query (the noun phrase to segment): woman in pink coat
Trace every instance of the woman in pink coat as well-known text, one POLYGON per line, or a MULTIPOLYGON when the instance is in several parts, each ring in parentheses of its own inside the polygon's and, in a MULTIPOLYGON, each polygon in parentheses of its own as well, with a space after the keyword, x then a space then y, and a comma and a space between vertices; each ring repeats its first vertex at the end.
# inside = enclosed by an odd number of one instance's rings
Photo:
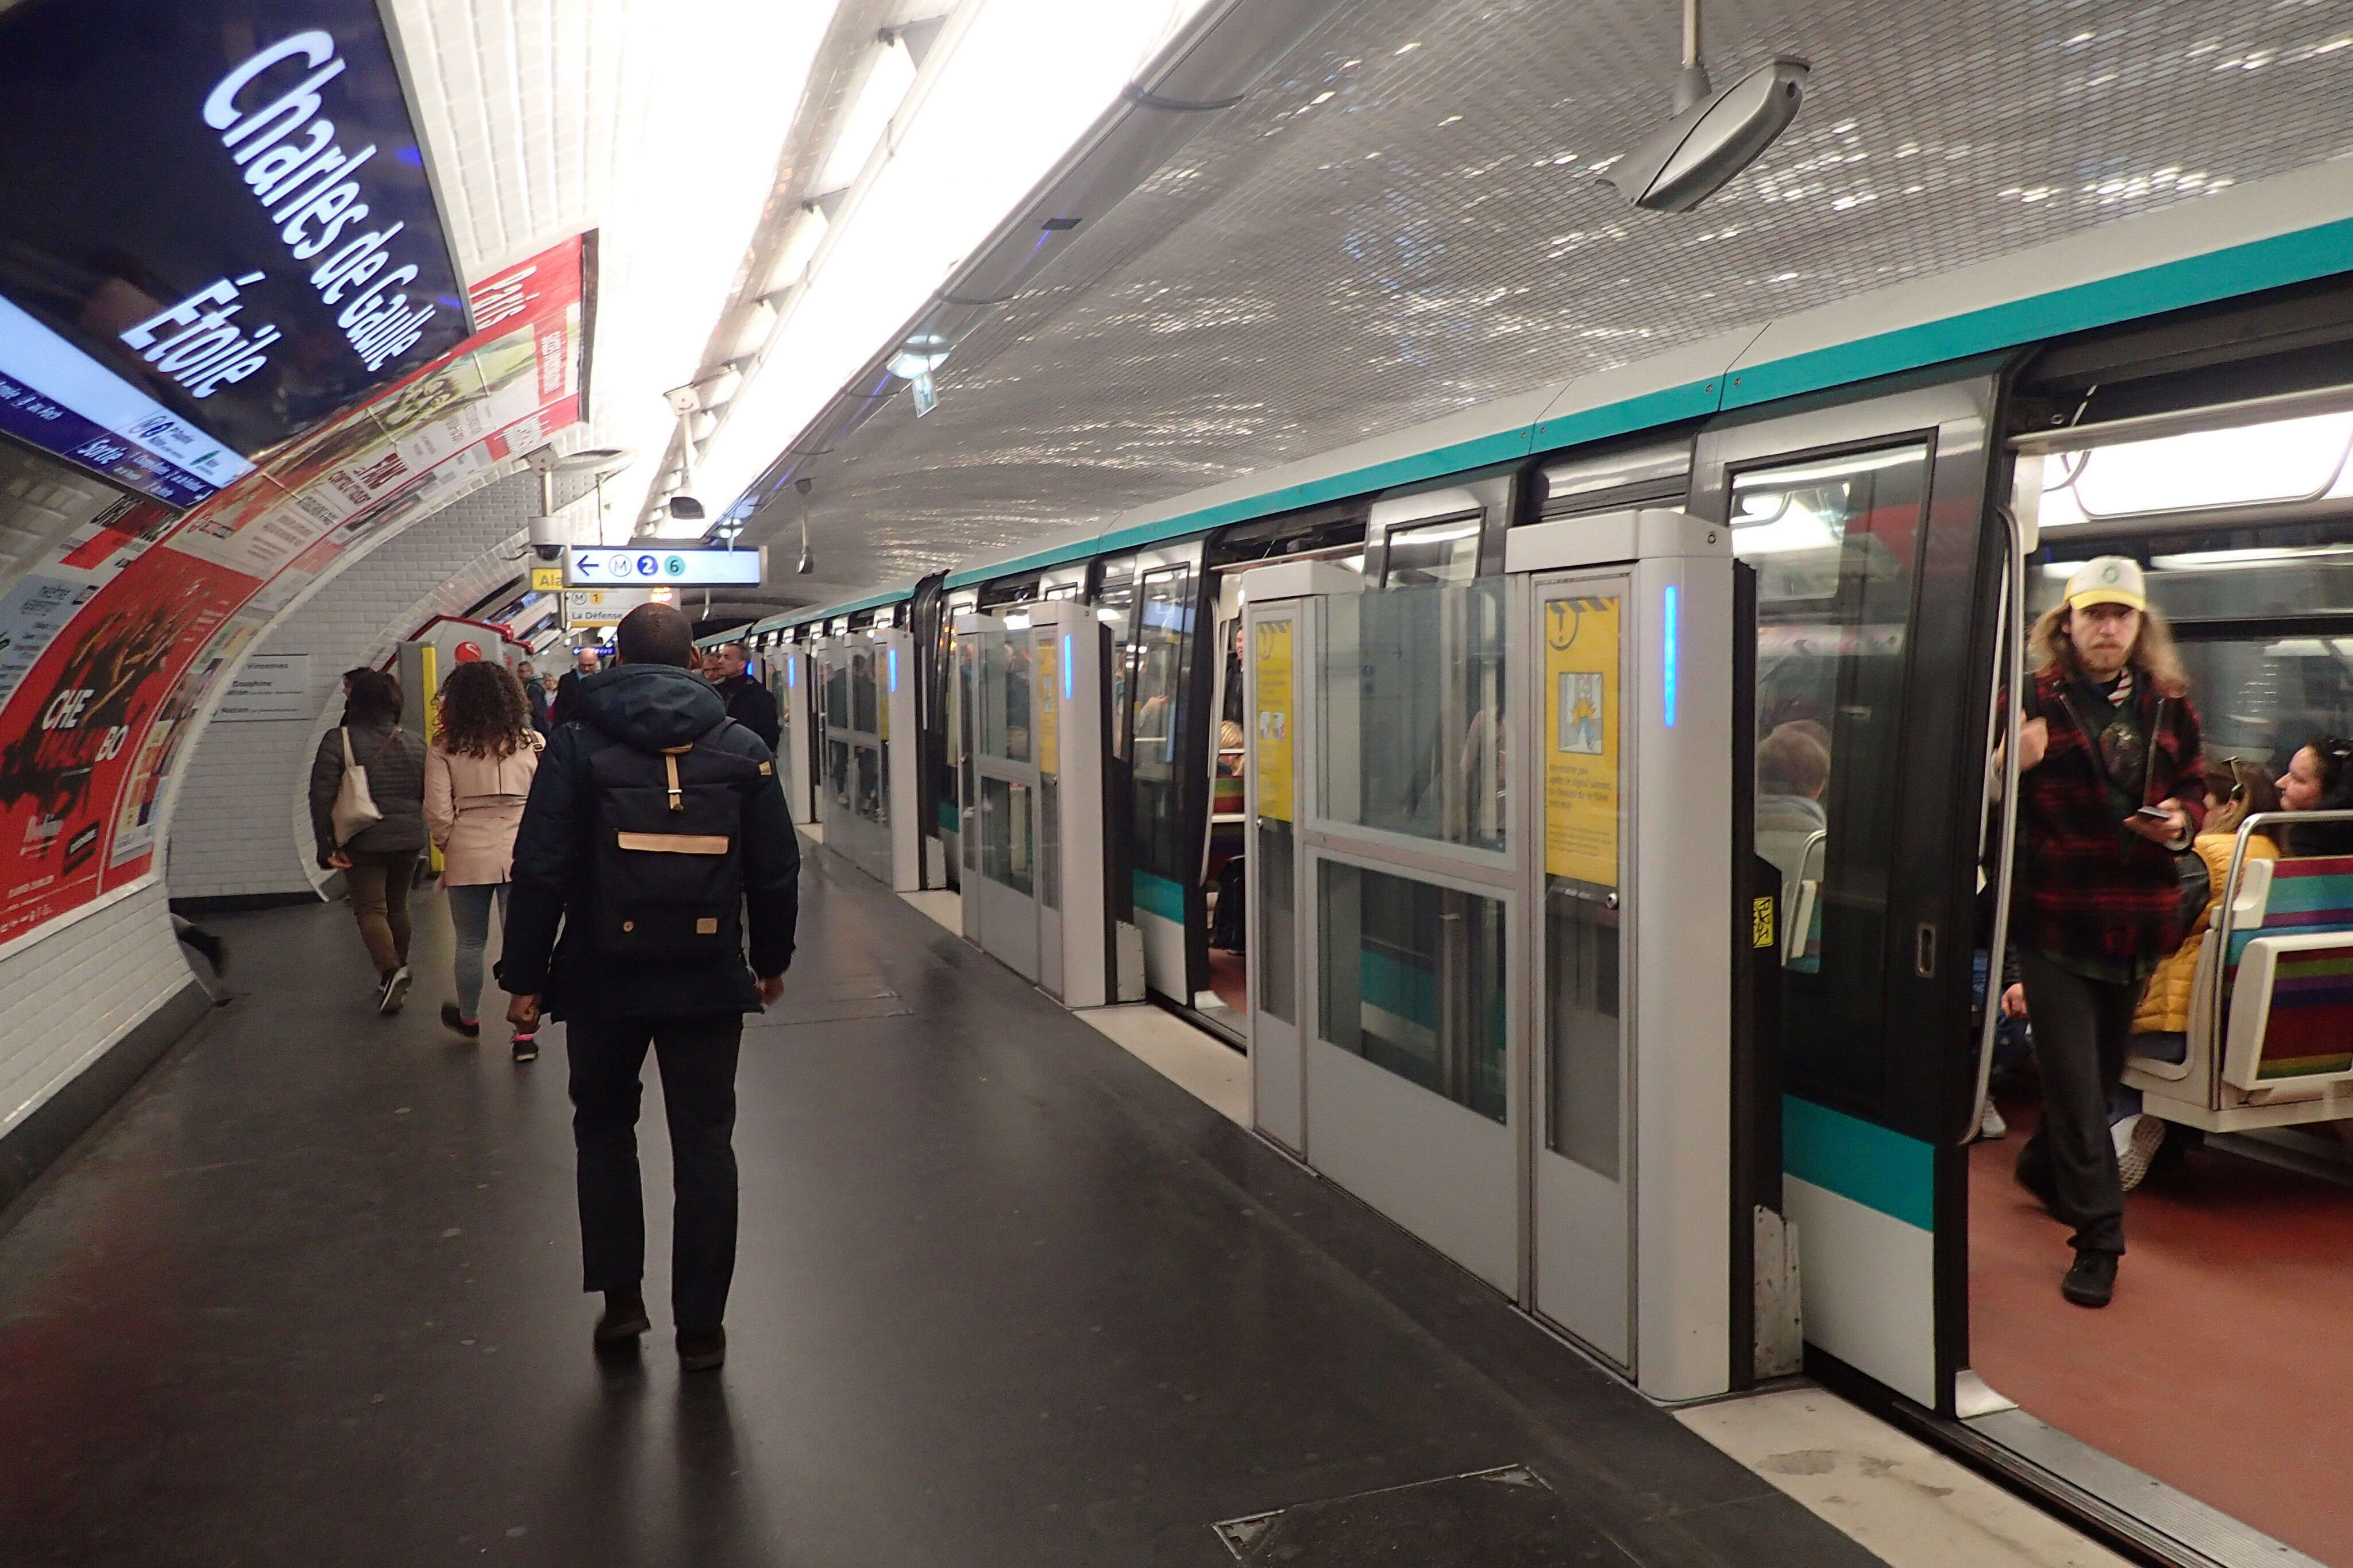
MULTIPOLYGON (((513 844, 544 741, 533 728, 525 695, 517 679, 500 664, 479 661, 458 664, 441 689, 438 731, 427 759, 424 812, 431 840, 443 856, 443 872, 455 932, 455 1002, 443 1004, 443 1024, 468 1039, 480 1037, 478 1005, 484 977, 483 958, 492 905, 504 918, 513 844)), ((533 1037, 519 1032, 512 1041, 513 1059, 527 1062, 538 1054, 533 1037)))

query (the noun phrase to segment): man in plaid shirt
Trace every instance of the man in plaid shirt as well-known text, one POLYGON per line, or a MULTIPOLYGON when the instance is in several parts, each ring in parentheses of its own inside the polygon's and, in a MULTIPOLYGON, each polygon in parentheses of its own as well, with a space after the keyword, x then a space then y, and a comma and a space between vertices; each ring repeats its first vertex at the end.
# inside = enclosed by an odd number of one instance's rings
POLYGON ((2146 978, 2179 942, 2177 852, 2188 847, 2204 814, 2200 725, 2164 619, 2147 605, 2142 572, 2135 561, 2108 555, 2087 562, 2072 576, 2064 600, 2040 619, 2031 635, 2038 665, 2020 736, 2019 876, 2012 923, 2043 1089, 2042 1117, 2018 1160, 2017 1178, 2072 1228, 2076 1257, 2061 1287, 2068 1301, 2098 1308, 2110 1301, 2124 1243, 2122 1188, 2108 1116, 2108 1088, 2118 1080, 2136 1007, 2146 978))

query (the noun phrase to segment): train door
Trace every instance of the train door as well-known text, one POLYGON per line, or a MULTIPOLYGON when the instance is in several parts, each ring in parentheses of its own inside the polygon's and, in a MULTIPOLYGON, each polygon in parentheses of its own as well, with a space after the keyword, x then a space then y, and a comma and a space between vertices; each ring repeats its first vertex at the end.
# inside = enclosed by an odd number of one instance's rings
POLYGON ((1042 978, 1037 808, 1040 789, 1034 638, 1025 615, 1018 627, 997 616, 970 612, 958 616, 955 627, 966 748, 960 807, 964 855, 963 916, 965 935, 1033 983, 1042 978))
POLYGON ((1965 1352, 1965 1312, 1955 1310, 1967 1265, 1962 1140, 1975 1095, 1969 1018, 1982 766, 2000 549, 1984 526, 1995 378, 1986 373, 1810 414, 1727 420, 1702 433, 1695 451, 1691 510, 1730 525, 1736 555, 1757 573, 1754 722, 1736 764, 1755 773, 1754 851, 1780 873, 1778 1053, 1782 1065, 1783 1203, 1798 1231, 1807 1343, 1931 1409, 1949 1413, 1965 1352))
POLYGON ((1665 1399, 1718 1392, 1732 1381, 1736 1237, 1752 1223, 1735 1179, 1733 976, 1733 787, 1723 763, 1740 700, 1734 651, 1744 611, 1725 528, 1661 509, 1535 523, 1510 534, 1505 567, 1525 588, 1514 682, 1526 696, 1529 762, 1521 770, 1532 992, 1529 1304, 1665 1399))
POLYGON ((783 723, 783 756, 780 760, 788 806, 795 823, 806 826, 814 823, 813 763, 817 729, 813 685, 807 646, 784 640, 766 650, 783 723))
POLYGON ((1114 678, 1114 743, 1127 776, 1127 856, 1133 918, 1143 937, 1145 976, 1150 990, 1190 1008, 1206 969, 1206 901, 1198 883, 1208 723, 1202 618, 1203 545, 1196 541, 1137 552, 1106 568, 1103 597, 1119 643, 1114 678))
MULTIPOLYGON (((1360 577, 1321 562, 1261 568, 1244 579, 1256 626, 1277 637, 1273 675, 1259 648, 1259 711, 1267 740, 1289 736, 1292 747, 1266 753, 1292 770, 1295 826, 1272 817, 1263 845, 1295 832, 1295 897, 1303 911, 1295 1009, 1300 1073, 1295 1121, 1279 1045, 1258 1066, 1269 1132, 1295 1139, 1312 1165, 1505 1292, 1522 1295, 1519 1129, 1526 1106, 1519 1083, 1522 959, 1511 936, 1521 900, 1518 838, 1507 823, 1505 669, 1512 595, 1502 577, 1370 593, 1360 577), (1293 709, 1282 713, 1279 642, 1291 638, 1293 709), (1276 605, 1294 605, 1287 627, 1276 605)), ((1281 805, 1261 768, 1261 802, 1281 805)))
POLYGON ((849 633, 820 643, 818 659, 825 692, 822 780, 826 843, 889 887, 908 889, 917 885, 913 874, 918 849, 913 839, 912 779, 892 767, 891 746, 894 731, 906 742, 913 734, 904 633, 886 629, 849 633))

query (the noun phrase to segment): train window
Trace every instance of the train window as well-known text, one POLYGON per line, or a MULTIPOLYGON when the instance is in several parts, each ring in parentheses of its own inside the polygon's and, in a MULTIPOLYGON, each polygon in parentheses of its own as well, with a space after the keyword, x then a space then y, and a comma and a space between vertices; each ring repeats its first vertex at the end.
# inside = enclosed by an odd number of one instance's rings
POLYGON ((1390 530, 1386 538, 1386 567, 1383 586, 1392 588, 1430 584, 1469 582, 1477 575, 1484 513, 1473 513, 1390 530))
POLYGON ((1323 810, 1336 821, 1492 851, 1504 847, 1504 682, 1506 594, 1502 579, 1486 579, 1456 585, 1437 584, 1357 595, 1335 595, 1328 603, 1317 689, 1327 717, 1323 810))
POLYGON ((1902 684, 1931 458, 1927 444, 1917 443, 1749 471, 1734 478, 1731 513, 1736 554, 1757 568, 1758 584, 1755 852, 1781 870, 1784 910, 1782 1041, 1791 1068, 1868 1098, 1884 1089, 1880 1029, 1903 738, 1902 684))
POLYGON ((1127 699, 1130 675, 1128 647, 1135 586, 1133 558, 1106 565, 1096 602, 1098 617, 1111 629, 1113 646, 1111 671, 1112 689, 1110 695, 1113 729, 1112 748, 1114 757, 1126 762, 1132 755, 1131 711, 1127 699))
MULTIPOLYGON (((2259 542, 2263 535, 2241 532, 2224 548, 2183 548, 2179 541, 2085 542, 2074 551, 2131 554, 2145 562, 2149 602, 2173 623, 2209 759, 2237 755, 2275 773, 2284 770, 2297 749, 2318 735, 2342 735, 2353 729, 2353 543, 2259 542)), ((2030 581, 2030 612, 2036 616, 2058 603, 2080 560, 2046 561, 2030 581)))
POLYGON ((1179 764, 1185 717, 1181 712, 1194 625, 1193 572, 1189 563, 1147 572, 1140 584, 1128 653, 1131 688, 1131 744, 1139 869, 1184 884, 1198 874, 1182 834, 1179 764))

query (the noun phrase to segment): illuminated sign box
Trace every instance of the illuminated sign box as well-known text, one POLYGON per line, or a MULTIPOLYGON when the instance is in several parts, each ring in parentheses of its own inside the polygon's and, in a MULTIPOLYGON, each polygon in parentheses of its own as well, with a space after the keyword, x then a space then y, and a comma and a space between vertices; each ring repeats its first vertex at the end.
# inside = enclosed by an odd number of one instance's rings
POLYGON ((765 582, 766 548, 735 550, 569 546, 565 552, 565 581, 567 587, 594 587, 664 585, 681 587, 756 586, 765 582))
POLYGON ((468 311, 376 0, 218 0, 193 10, 153 7, 142 0, 20 0, 0 7, 0 57, 17 63, 0 105, 0 430, 177 508, 202 500, 286 443, 445 353, 468 335, 468 311))

